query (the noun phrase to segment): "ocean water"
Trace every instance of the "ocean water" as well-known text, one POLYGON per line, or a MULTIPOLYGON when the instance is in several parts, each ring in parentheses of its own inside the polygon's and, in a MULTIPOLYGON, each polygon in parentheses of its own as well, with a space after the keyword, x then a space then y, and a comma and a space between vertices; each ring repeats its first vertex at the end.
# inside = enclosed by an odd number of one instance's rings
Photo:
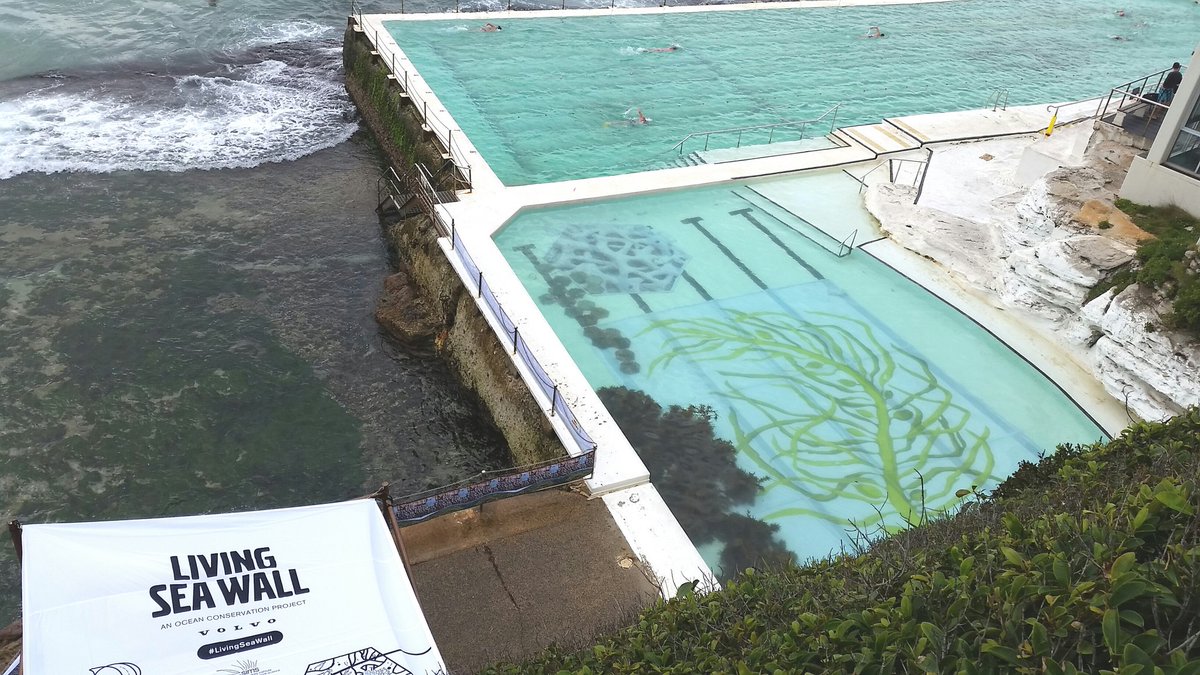
MULTIPOLYGON (((306 504, 358 497, 391 480, 399 492, 423 489, 508 463, 503 440, 482 418, 474 399, 464 394, 435 354, 398 348, 382 338, 372 312, 390 263, 374 210, 381 157, 359 128, 341 79, 340 42, 347 8, 324 2, 167 2, 0 0, 0 518, 39 522, 175 515, 306 504)), ((19 569, 6 537, 0 549, 0 625, 19 616, 19 569)))

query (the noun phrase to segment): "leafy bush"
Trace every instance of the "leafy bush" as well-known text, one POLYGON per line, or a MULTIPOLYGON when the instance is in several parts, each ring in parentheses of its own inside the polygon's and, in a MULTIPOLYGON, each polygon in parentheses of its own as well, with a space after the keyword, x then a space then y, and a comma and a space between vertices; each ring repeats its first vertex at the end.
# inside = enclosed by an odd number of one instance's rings
POLYGON ((706 595, 687 594, 644 611, 635 624, 582 651, 552 648, 525 663, 495 666, 488 673, 789 673, 800 672, 1091 673, 1200 674, 1200 411, 1192 410, 1165 424, 1135 424, 1108 445, 1067 446, 1036 464, 1026 463, 992 494, 968 503, 954 516, 869 543, 860 553, 773 571, 748 570, 722 590, 706 595))
POLYGON ((1176 294, 1173 305, 1173 311, 1167 319, 1172 327, 1200 334, 1200 283, 1192 283, 1181 288, 1176 294))
POLYGON ((1122 268, 1099 282, 1087 295, 1088 302, 1112 288, 1121 291, 1133 283, 1161 291, 1173 301, 1172 313, 1166 319, 1167 326, 1200 335, 1200 277, 1190 272, 1185 263, 1187 252, 1196 248, 1197 238, 1200 234, 1200 222, 1178 207, 1154 207, 1135 204, 1127 200, 1117 199, 1116 206, 1131 216, 1138 226, 1156 237, 1142 242, 1137 250, 1135 269, 1122 268))

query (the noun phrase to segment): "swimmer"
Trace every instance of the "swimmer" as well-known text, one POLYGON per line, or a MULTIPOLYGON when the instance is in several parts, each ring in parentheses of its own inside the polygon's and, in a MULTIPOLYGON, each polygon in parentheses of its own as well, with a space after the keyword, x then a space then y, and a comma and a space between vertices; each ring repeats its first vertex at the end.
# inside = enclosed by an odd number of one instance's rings
POLYGON ((481 32, 497 32, 503 29, 498 25, 489 22, 484 24, 480 29, 481 32))
POLYGON ((878 26, 871 26, 868 30, 867 35, 860 35, 856 37, 863 38, 881 38, 885 37, 885 35, 878 26))
POLYGON ((649 124, 652 120, 644 115, 640 108, 636 109, 636 113, 636 117, 630 117, 630 115, 635 109, 631 108, 624 112, 625 117, 621 120, 605 122, 603 126, 607 128, 614 126, 637 126, 649 124))
POLYGON ((657 53, 674 52, 682 49, 679 45, 674 44, 667 47, 657 48, 639 48, 638 51, 644 53, 657 53))
POLYGON ((1118 9, 1114 14, 1118 17, 1124 17, 1126 16, 1126 12, 1122 9, 1118 9))

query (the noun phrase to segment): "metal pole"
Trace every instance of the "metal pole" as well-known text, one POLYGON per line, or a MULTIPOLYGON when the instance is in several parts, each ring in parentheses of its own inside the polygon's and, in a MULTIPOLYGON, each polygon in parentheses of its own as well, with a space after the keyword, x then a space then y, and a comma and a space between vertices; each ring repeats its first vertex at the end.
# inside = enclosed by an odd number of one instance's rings
POLYGON ((481 270, 478 275, 478 279, 477 283, 478 287, 478 297, 482 298, 483 284, 483 274, 481 270))
POLYGON ((519 329, 514 325, 513 332, 513 353, 514 355, 518 352, 519 336, 519 329))
POLYGON ((553 417, 555 416, 555 411, 556 405, 558 398, 558 385, 556 384, 553 389, 553 393, 550 412, 550 416, 553 417))
POLYGON ((926 148, 928 153, 928 157, 925 163, 918 186, 916 195, 914 199, 914 205, 918 202, 923 190, 923 186, 928 172, 928 168, 931 163, 933 152, 931 148, 926 148))

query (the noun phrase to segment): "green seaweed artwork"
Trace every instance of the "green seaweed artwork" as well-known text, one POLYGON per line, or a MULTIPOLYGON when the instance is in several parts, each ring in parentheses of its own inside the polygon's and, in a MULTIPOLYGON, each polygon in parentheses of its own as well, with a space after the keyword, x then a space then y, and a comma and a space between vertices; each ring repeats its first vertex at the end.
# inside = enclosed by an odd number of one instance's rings
POLYGON ((954 506, 956 490, 982 484, 991 478, 995 462, 989 443, 989 428, 958 403, 922 358, 897 347, 884 347, 868 324, 854 318, 810 311, 806 320, 785 312, 730 312, 723 318, 661 319, 642 332, 665 331, 664 352, 649 365, 649 376, 680 359, 721 363, 716 370, 706 369, 710 380, 732 404, 727 419, 733 430, 733 443, 764 478, 764 493, 789 489, 802 499, 785 498, 783 507, 763 516, 767 521, 806 515, 844 526, 848 517, 861 527, 894 529, 920 519, 924 513, 954 506))

